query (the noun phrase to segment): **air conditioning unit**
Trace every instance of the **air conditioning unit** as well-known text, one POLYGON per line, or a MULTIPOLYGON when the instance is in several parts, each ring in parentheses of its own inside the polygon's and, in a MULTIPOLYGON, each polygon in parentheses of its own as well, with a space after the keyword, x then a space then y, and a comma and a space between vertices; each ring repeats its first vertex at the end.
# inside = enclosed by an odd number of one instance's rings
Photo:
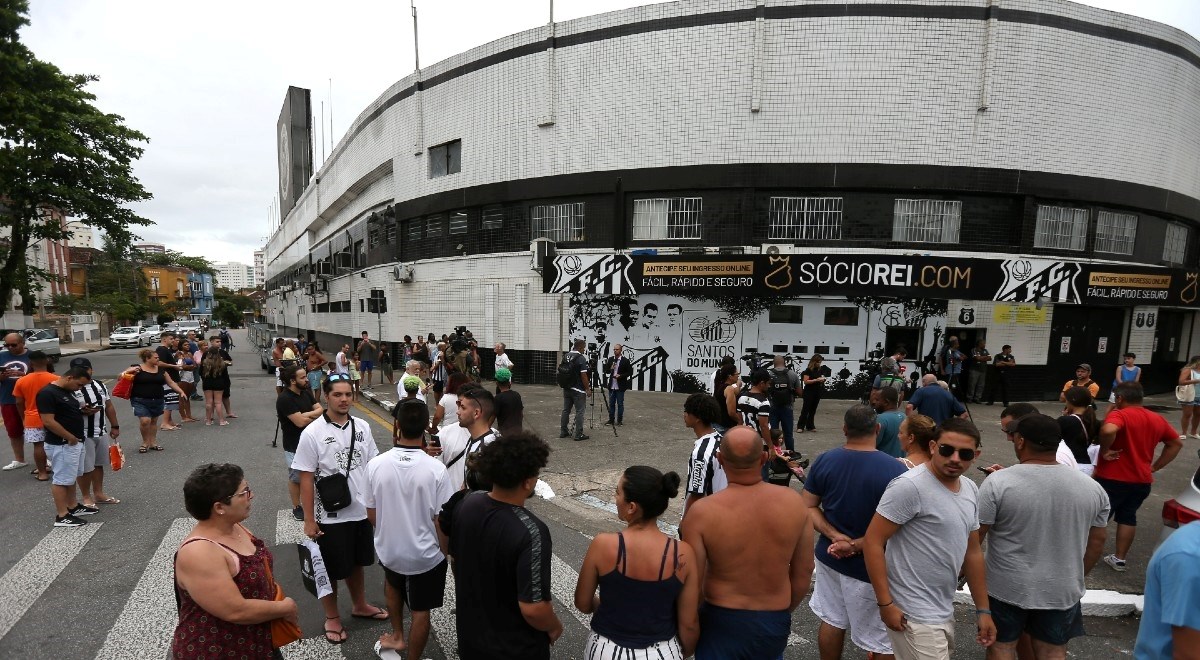
POLYGON ((394 281, 408 283, 413 282, 414 276, 414 267, 410 265, 398 264, 393 267, 392 273, 394 281))
POLYGON ((313 283, 317 282, 318 278, 318 277, 316 273, 310 273, 308 276, 308 281, 309 283, 313 283))
POLYGON ((328 293, 328 280, 318 280, 313 286, 317 293, 328 293))
POLYGON ((767 243, 762 245, 762 254, 772 255, 787 254, 801 254, 800 248, 791 243, 767 243))
POLYGON ((530 245, 531 259, 531 269, 539 273, 542 272, 544 263, 547 258, 552 258, 556 256, 556 246, 555 242, 547 238, 537 238, 532 241, 530 245))
POLYGON ((317 277, 330 277, 333 273, 332 264, 326 260, 321 260, 315 263, 317 277))

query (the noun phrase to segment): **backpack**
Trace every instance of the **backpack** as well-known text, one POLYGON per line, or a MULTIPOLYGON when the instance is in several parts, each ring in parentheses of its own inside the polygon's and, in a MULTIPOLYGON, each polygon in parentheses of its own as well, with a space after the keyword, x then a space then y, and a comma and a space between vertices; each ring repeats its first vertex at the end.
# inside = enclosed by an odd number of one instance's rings
POLYGON ((580 369, 578 362, 573 356, 577 354, 570 352, 563 356, 563 360, 558 366, 556 374, 556 381, 559 387, 566 389, 574 387, 576 383, 579 379, 580 369))
POLYGON ((793 401, 793 393, 788 370, 781 371, 773 369, 771 371, 771 386, 769 392, 769 399, 772 406, 790 406, 793 401))

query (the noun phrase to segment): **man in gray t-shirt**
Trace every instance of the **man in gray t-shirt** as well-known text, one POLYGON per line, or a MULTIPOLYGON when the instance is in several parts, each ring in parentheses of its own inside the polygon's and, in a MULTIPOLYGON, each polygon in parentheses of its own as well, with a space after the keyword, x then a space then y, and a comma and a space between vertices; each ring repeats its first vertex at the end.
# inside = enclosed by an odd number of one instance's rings
POLYGON ((979 644, 987 648, 995 641, 995 629, 988 600, 983 557, 978 534, 977 487, 968 479, 960 478, 979 454, 980 434, 972 423, 955 417, 944 422, 936 439, 930 442, 932 460, 894 479, 886 489, 867 532, 863 554, 896 659, 933 658, 949 660, 954 644, 954 617, 953 600, 960 571, 966 575, 976 607, 979 644))
POLYGON ((1010 424, 1016 428, 1010 437, 1020 464, 998 471, 986 479, 979 493, 980 538, 988 538, 986 558, 988 591, 997 629, 996 650, 1012 655, 1022 634, 1028 632, 1042 652, 1065 657, 1068 640, 1084 634, 1080 602, 1085 589, 1084 577, 1098 561, 1104 548, 1110 503, 1107 494, 1097 482, 1076 469, 1056 463, 1056 454, 1061 433, 1056 421, 1047 415, 1029 414, 1010 424))

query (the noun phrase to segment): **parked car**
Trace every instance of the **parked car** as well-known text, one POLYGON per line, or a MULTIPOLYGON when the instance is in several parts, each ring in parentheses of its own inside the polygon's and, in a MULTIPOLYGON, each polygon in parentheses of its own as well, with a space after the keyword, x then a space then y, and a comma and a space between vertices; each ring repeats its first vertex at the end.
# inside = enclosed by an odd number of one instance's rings
POLYGON ((36 329, 30 328, 21 330, 0 330, 0 336, 15 333, 22 335, 26 342, 26 349, 31 351, 35 350, 44 352, 48 355, 52 364, 57 363, 61 355, 60 341, 57 329, 36 329))
POLYGON ((266 345, 259 348, 261 366, 263 370, 273 375, 275 367, 272 362, 272 355, 276 339, 281 337, 272 337, 270 341, 266 345))
POLYGON ((143 327, 143 335, 146 336, 148 344, 152 344, 160 341, 161 337, 162 329, 161 325, 149 325, 143 327))
MULTIPOLYGON (((1159 541, 1160 545, 1164 541, 1178 528, 1188 523, 1200 520, 1200 467, 1198 467, 1187 486, 1174 498, 1164 503, 1162 516, 1163 520, 1162 534, 1159 541)), ((1200 457, 1200 450, 1197 450, 1197 456, 1200 457)))
POLYGON ((139 347, 147 346, 150 342, 149 337, 142 327, 138 326, 117 327, 110 335, 109 340, 112 347, 139 347))
POLYGON ((182 335, 186 335, 187 332, 195 332, 200 335, 203 331, 200 322, 192 320, 181 320, 174 323, 176 332, 182 335))

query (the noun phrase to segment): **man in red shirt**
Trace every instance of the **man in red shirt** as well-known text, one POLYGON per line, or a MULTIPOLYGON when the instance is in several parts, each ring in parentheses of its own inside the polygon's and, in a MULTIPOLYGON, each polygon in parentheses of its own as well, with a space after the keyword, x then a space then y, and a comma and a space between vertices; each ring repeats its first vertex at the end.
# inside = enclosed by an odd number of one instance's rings
POLYGON ((1111 507, 1110 518, 1115 518, 1118 524, 1115 553, 1104 557, 1104 562, 1117 571, 1125 571, 1127 555, 1135 538, 1137 510, 1150 493, 1154 473, 1166 466, 1176 457, 1183 445, 1176 430, 1160 415, 1143 407, 1143 388, 1139 382, 1120 383, 1113 391, 1116 402, 1114 409, 1106 417, 1099 435, 1100 457, 1093 475, 1109 496, 1111 507), (1155 447, 1161 443, 1165 445, 1158 458, 1154 459, 1155 447))

